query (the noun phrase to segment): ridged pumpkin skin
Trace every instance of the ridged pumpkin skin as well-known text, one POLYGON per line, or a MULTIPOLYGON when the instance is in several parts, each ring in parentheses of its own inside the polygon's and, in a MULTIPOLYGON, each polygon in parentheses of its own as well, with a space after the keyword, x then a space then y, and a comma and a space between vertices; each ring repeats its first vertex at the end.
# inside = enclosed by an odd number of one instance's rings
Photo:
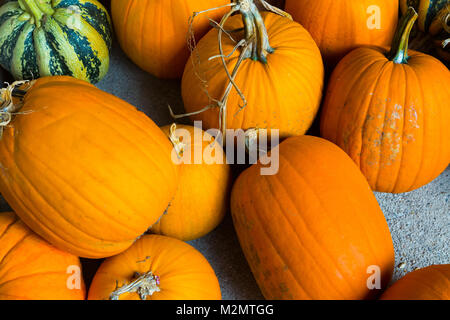
MULTIPOLYGON (((227 103, 227 129, 279 129, 281 137, 304 134, 310 127, 317 113, 321 99, 324 77, 324 69, 319 50, 308 32, 297 23, 272 13, 262 13, 263 19, 268 32, 269 43, 276 51, 267 56, 267 65, 249 58, 243 61, 236 77, 235 81, 247 100, 248 104, 244 109, 239 112, 242 102, 236 90, 232 90, 227 103)), ((211 103, 204 91, 203 85, 199 80, 198 76, 207 81, 209 94, 213 99, 221 99, 229 80, 224 69, 221 59, 208 59, 219 54, 218 39, 218 30, 212 30, 198 43, 199 65, 196 56, 192 55, 186 66, 182 81, 182 96, 187 113, 201 110, 211 103)), ((203 121, 203 128, 219 128, 219 107, 205 111, 191 119, 203 121)), ((225 29, 230 30, 242 28, 243 24, 241 15, 237 15, 230 18, 225 25, 225 29)), ((223 53, 227 54, 231 53, 236 44, 224 34, 223 39, 223 53)), ((228 68, 231 74, 241 52, 237 49, 234 54, 227 58, 228 68)), ((233 35, 238 42, 240 37, 233 35)))
POLYGON ((162 215, 175 193, 178 180, 178 172, 170 157, 171 143, 157 125, 144 114, 124 101, 100 90, 88 83, 69 77, 48 77, 37 80, 24 99, 24 105, 19 111, 26 113, 17 115, 4 131, 0 144, 0 192, 21 219, 34 231, 59 248, 85 258, 101 258, 119 253, 126 249, 162 215))
MULTIPOLYGON (((221 300, 221 295, 219 283, 214 271, 204 256, 189 244, 176 239, 158 235, 146 235, 137 241, 132 247, 120 254, 104 261, 95 275, 89 290, 88 300, 108 300, 112 292, 117 288, 132 281, 135 273, 145 273, 150 271, 159 278, 160 282, 159 286, 160 290, 147 298, 147 300, 221 300)), ((120 296, 120 300, 140 300, 138 293, 125 293, 120 296)))
POLYGON ((297 21, 301 24, 310 32, 320 49, 324 59, 329 66, 333 66, 350 51, 362 45, 371 45, 388 46, 393 38, 398 19, 398 1, 394 0, 316 0, 312 1, 306 0, 286 0, 286 11, 292 15, 295 21, 297 21), (367 11, 372 6, 378 6, 380 15, 380 29, 376 28, 369 29, 368 22, 372 22, 373 11, 367 11))
POLYGON ((49 6, 55 13, 43 15, 38 25, 30 19, 22 19, 28 12, 21 8, 18 1, 9 1, 0 7, 0 65, 11 73, 16 80, 31 79, 54 75, 68 75, 94 83, 99 81, 107 74, 109 67, 109 54, 112 44, 112 27, 108 13, 104 7, 96 0, 33 0, 29 2, 49 2, 49 6))
POLYGON ((396 282, 389 288, 385 291, 381 297, 382 300, 450 300, 450 264, 445 265, 434 265, 411 272, 396 282))
POLYGON ((261 165, 257 164, 244 171, 234 185, 231 198, 231 207, 234 224, 243 251, 259 286, 266 299, 325 300, 332 299, 342 300, 374 298, 381 290, 368 290, 367 282, 373 271, 368 267, 379 266, 382 289, 386 287, 392 275, 394 262, 394 249, 389 229, 383 214, 367 182, 349 157, 335 145, 323 139, 310 136, 301 136, 288 138, 272 151, 272 156, 279 151, 280 167, 278 174, 264 177, 260 173, 261 165))
MULTIPOLYGON (((181 125, 177 125, 177 129, 186 131, 191 137, 190 143, 186 143, 184 150, 190 150, 192 164, 179 164, 180 180, 177 191, 166 212, 162 218, 151 229, 152 233, 160 234, 176 238, 185 241, 190 241, 204 236, 212 231, 220 224, 224 217, 229 204, 229 192, 231 188, 231 174, 229 165, 226 162, 226 157, 225 153, 220 145, 216 144, 217 148, 210 145, 214 142, 214 138, 200 129, 197 129, 202 138, 205 134, 211 141, 194 141, 195 130, 193 126, 181 125), (201 152, 202 156, 211 154, 214 158, 210 159, 205 159, 208 161, 215 159, 215 154, 212 150, 219 150, 220 154, 219 159, 222 159, 222 164, 218 163, 208 164, 204 158, 201 164, 195 164, 195 152, 201 152)), ((169 137, 170 133, 170 126, 161 128, 169 137)))
POLYGON ((85 300, 84 282, 81 276, 78 283, 71 282, 72 269, 81 268, 78 257, 56 249, 31 231, 15 214, 7 212, 0 214, 0 300, 85 300), (79 289, 75 288, 77 284, 81 285, 79 289), (68 287, 68 282, 75 287, 68 287))
MULTIPOLYGON (((187 40, 189 28, 189 20, 193 13, 225 5, 230 2, 226 0, 175 0, 171 1, 149 0, 111 0, 111 13, 117 38, 123 50, 134 63, 147 72, 159 78, 180 78, 190 53, 188 49, 187 40)), ((197 41, 210 29, 208 17, 218 21, 229 8, 223 8, 195 17, 193 28, 197 41)))
POLYGON ((450 132, 447 127, 450 122, 450 110, 447 105, 450 100, 450 72, 440 61, 430 56, 410 50, 407 64, 398 64, 388 60, 386 50, 374 48, 361 48, 353 51, 340 62, 331 76, 323 107, 321 118, 321 136, 340 146, 354 160, 368 180, 373 190, 384 192, 400 193, 414 190, 430 182, 446 169, 450 160, 450 132))

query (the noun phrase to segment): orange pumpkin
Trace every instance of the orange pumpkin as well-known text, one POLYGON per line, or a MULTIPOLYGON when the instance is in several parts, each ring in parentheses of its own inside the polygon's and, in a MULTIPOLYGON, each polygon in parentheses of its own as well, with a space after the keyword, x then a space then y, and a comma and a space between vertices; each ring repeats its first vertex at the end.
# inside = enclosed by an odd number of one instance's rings
POLYGON ((213 269, 201 253, 188 244, 176 239, 158 235, 146 235, 137 241, 134 245, 124 252, 116 256, 107 259, 102 263, 94 277, 88 295, 88 300, 217 300, 221 300, 221 295, 219 283, 213 269))
POLYGON ((195 120, 202 120, 204 128, 239 129, 279 129, 281 138, 304 134, 310 127, 317 113, 321 99, 324 77, 324 68, 319 50, 308 32, 299 24, 279 15, 269 12, 259 13, 252 1, 248 12, 241 8, 241 14, 223 20, 225 30, 238 30, 244 27, 246 31, 233 33, 231 38, 223 34, 220 47, 218 39, 219 30, 213 29, 199 42, 195 52, 186 65, 182 80, 182 95, 186 111, 195 120), (235 50, 235 46, 245 40, 245 44, 235 50), (224 54, 223 61, 220 57, 220 48, 224 54), (230 77, 234 80, 231 86, 230 77))
POLYGON ((82 257, 99 258, 110 256, 125 250, 161 216, 175 193, 178 180, 178 172, 170 157, 172 145, 165 135, 153 121, 129 104, 85 82, 69 77, 49 77, 38 79, 27 86, 27 92, 21 102, 15 104, 12 119, 4 129, 0 144, 0 192, 21 219, 34 231, 57 247, 82 257))
POLYGON ((390 52, 381 48, 360 48, 353 51, 340 62, 331 76, 321 116, 321 136, 335 143, 348 153, 364 174, 373 190, 384 192, 401 193, 416 189, 430 182, 446 169, 450 159, 450 132, 447 127, 450 122, 450 110, 447 105, 450 100, 450 72, 439 60, 422 53, 407 50, 409 33, 417 15, 412 8, 399 26, 399 30, 390 52))
POLYGON ((142 69, 160 78, 180 78, 189 55, 187 38, 190 26, 190 18, 193 13, 216 7, 223 7, 198 16, 193 21, 192 27, 196 39, 200 39, 210 28, 208 18, 218 19, 229 9, 223 6, 230 3, 226 0, 179 0, 171 1, 149 0, 111 0, 111 7, 112 18, 118 40, 123 50, 132 61, 142 69))
POLYGON ((301 24, 309 31, 321 50, 324 60, 331 66, 335 65, 342 58, 353 49, 363 45, 371 45, 388 46, 392 40, 398 19, 399 2, 394 0, 355 0, 347 1, 325 0, 286 0, 286 11, 292 14, 293 18, 301 24))
POLYGON ((0 213, 0 300, 85 300, 85 287, 81 272, 81 266, 78 257, 56 249, 31 231, 13 212, 0 213))
POLYGON ((366 180, 352 161, 341 149, 324 139, 310 136, 290 137, 271 151, 272 158, 279 157, 279 171, 276 175, 268 176, 261 175, 262 164, 255 164, 240 175, 233 188, 231 198, 231 207, 234 224, 243 251, 259 286, 266 299, 310 299, 315 300, 340 299, 366 299, 376 297, 389 282, 393 271, 394 261, 393 243, 386 220, 366 180))
POLYGON ((434 265, 411 272, 393 284, 390 288, 385 291, 381 297, 382 300, 450 300, 450 264, 445 265, 434 265))
POLYGON ((162 218, 149 230, 153 233, 160 234, 186 241, 193 240, 204 236, 216 228, 224 218, 227 208, 231 179, 230 167, 226 162, 226 157, 220 144, 214 141, 212 136, 200 129, 185 125, 167 126, 162 128, 166 135, 176 140, 180 139, 180 134, 184 137, 190 137, 190 141, 181 138, 182 149, 179 156, 184 157, 186 163, 180 163, 180 180, 177 192, 162 218), (203 157, 196 163, 195 157, 196 153, 203 157), (176 129, 172 132, 171 128, 176 129))

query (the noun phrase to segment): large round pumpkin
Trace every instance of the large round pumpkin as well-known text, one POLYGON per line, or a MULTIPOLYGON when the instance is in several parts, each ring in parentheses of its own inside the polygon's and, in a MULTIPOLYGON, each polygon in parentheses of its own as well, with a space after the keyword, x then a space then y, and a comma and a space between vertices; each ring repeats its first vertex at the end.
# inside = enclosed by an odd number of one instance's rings
POLYGON ((0 192, 9 204, 30 228, 57 247, 83 257, 98 258, 114 255, 126 249, 162 215, 175 193, 178 181, 178 172, 170 156, 172 145, 160 128, 144 114, 122 100, 100 90, 85 81, 63 76, 42 78, 30 84, 18 112, 4 129, 0 144, 0 192))
POLYGON ((323 108, 321 120, 321 135, 338 145, 349 154, 365 175, 374 191, 400 193, 416 189, 430 182, 446 169, 450 159, 450 132, 447 127, 450 122, 450 110, 447 105, 450 100, 450 71, 438 60, 425 54, 407 49, 409 33, 417 15, 409 11, 399 29, 398 35, 390 51, 380 48, 360 48, 353 51, 340 62, 331 76, 323 108))
POLYGON ((163 216, 150 230, 151 232, 173 237, 187 242, 204 236, 216 228, 224 218, 229 202, 229 193, 231 182, 230 168, 226 161, 226 157, 221 146, 212 136, 200 129, 185 125, 178 125, 175 130, 171 130, 172 126, 167 126, 162 128, 166 135, 171 136, 176 140, 181 139, 182 146, 180 152, 180 179, 177 192, 163 216), (190 140, 186 140, 182 137, 190 137, 190 140))
POLYGON ((142 69, 160 78, 180 78, 189 55, 188 42, 189 33, 193 31, 196 40, 200 39, 210 27, 208 17, 212 19, 219 19, 228 9, 224 5, 229 4, 228 0, 178 0, 172 1, 150 0, 111 0, 111 10, 114 27, 120 45, 129 58, 142 69), (194 13, 217 7, 223 7, 195 17, 190 27, 190 19, 194 13))
POLYGON ((221 295, 219 283, 214 271, 203 255, 189 244, 176 239, 158 235, 146 235, 137 241, 134 245, 124 252, 116 256, 107 259, 102 263, 94 277, 89 290, 88 300, 217 300, 221 300, 221 295))
POLYGON ((78 257, 56 249, 31 231, 15 214, 8 212, 0 214, 0 300, 83 300, 85 296, 85 288, 78 257))
POLYGON ((304 134, 310 127, 317 113, 321 99, 324 77, 324 68, 319 50, 308 32, 299 24, 277 14, 265 12, 260 15, 255 8, 248 12, 230 17, 224 25, 224 29, 229 30, 245 29, 254 30, 253 38, 249 32, 232 34, 233 39, 225 35, 221 36, 224 61, 227 65, 228 74, 219 56, 218 30, 211 30, 198 44, 195 55, 192 55, 186 66, 182 81, 182 96, 187 114, 193 114, 192 119, 203 121, 203 128, 240 129, 247 130, 256 128, 261 129, 278 129, 281 137, 304 134), (245 54, 243 48, 233 49, 242 40, 246 40, 249 48, 245 54), (234 86, 229 92, 230 78, 236 70, 234 83, 241 93, 240 95, 234 86), (247 21, 253 16, 254 21, 247 21), (257 39, 252 45, 252 39, 257 39))
POLYGON ((261 175, 262 164, 256 164, 243 172, 234 185, 231 198, 231 207, 234 224, 241 246, 262 293, 268 299, 364 299, 377 297, 389 282, 393 271, 394 251, 391 236, 384 216, 366 180, 352 161, 341 149, 324 139, 310 136, 290 137, 271 151, 272 159, 279 158, 279 171, 276 175, 266 176, 261 175))
POLYGON ((411 272, 393 284, 390 288, 385 291, 381 297, 384 300, 450 300, 450 264, 445 265, 434 265, 411 272))
POLYGON ((109 53, 112 43, 112 28, 109 15, 105 8, 96 0, 80 0, 62 1, 40 0, 16 0, 7 2, 0 8, 0 65, 10 72, 17 80, 30 79, 54 75, 68 75, 94 83, 100 81, 107 73, 109 66, 109 53))
POLYGON ((296 21, 300 23, 309 31, 319 47, 325 60, 330 66, 334 65, 351 50, 363 45, 373 45, 386 46, 390 44, 394 34, 398 19, 398 11, 399 3, 395 0, 316 0, 312 1, 308 0, 286 0, 286 11, 290 13, 296 21))

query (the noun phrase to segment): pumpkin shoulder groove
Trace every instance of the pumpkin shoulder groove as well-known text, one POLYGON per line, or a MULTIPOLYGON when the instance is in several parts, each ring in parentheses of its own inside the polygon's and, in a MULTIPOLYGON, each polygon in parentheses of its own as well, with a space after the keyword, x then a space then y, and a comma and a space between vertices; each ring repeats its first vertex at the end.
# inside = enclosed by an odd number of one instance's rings
POLYGON ((8 249, 5 254, 1 257, 0 262, 0 269, 2 269, 3 265, 7 260, 10 254, 11 254, 20 246, 21 246, 23 241, 27 238, 33 235, 28 232, 26 232, 22 237, 15 242, 13 246, 8 249))
MULTIPOLYGON (((102 213, 112 221, 116 223, 121 229, 123 228, 128 229, 127 225, 120 222, 114 219, 114 215, 109 215, 100 208, 96 202, 87 198, 84 194, 80 193, 77 189, 73 187, 71 183, 66 180, 54 171, 49 167, 28 149, 28 155, 32 155, 34 159, 47 169, 44 171, 49 175, 53 174, 53 177, 50 179, 46 179, 50 185, 52 181, 57 180, 73 191, 73 194, 77 195, 93 208, 97 213, 102 213)), ((38 191, 38 190, 28 178, 28 183, 39 193, 40 197, 44 200, 46 204, 50 205, 54 210, 54 212, 59 212, 58 208, 52 205, 52 201, 45 197, 43 193, 38 191)), ((89 236, 93 238, 97 238, 98 237, 87 232, 88 231, 77 228, 80 231, 89 236)), ((72 221, 67 220, 65 216, 61 215, 69 224, 72 221)), ((115 242, 112 240, 106 239, 102 239, 102 240, 115 242)), ((118 194, 114 193, 118 198, 116 199, 121 199, 118 194)), ((95 180, 95 177, 91 176, 91 178, 95 180)), ((54 192, 58 191, 55 187, 54 192)), ((88 171, 84 171, 85 173, 88 171)), ((131 211, 135 211, 134 209, 131 211)))
MULTIPOLYGON (((303 242, 297 233, 295 228, 291 220, 286 217, 285 213, 280 215, 285 218, 292 230, 295 237, 300 245, 303 249, 310 257, 318 269, 325 270, 312 253, 303 242)), ((289 201, 295 209, 300 222, 305 226, 307 225, 302 215, 298 210, 294 203, 290 194, 283 184, 284 183, 279 182, 279 186, 284 190, 288 196, 289 201)), ((316 246, 323 248, 321 245, 311 232, 309 232, 308 228, 304 228, 310 235, 312 240, 318 245, 316 246)), ((284 206, 277 197, 273 197, 278 205, 280 212, 284 212, 284 206)), ((338 296, 342 296, 342 292, 340 292, 338 288, 333 286, 331 281, 329 277, 326 278, 331 286, 329 286, 338 292, 338 296)), ((336 268, 343 276, 345 283, 349 285, 349 288, 353 289, 342 272, 338 266, 334 263, 336 268)), ((321 201, 315 192, 311 188, 307 188, 315 195, 315 197, 322 208, 325 209, 323 206, 321 201)), ((306 180, 294 169, 296 176, 306 182, 306 180)), ((270 189, 271 187, 267 180, 263 179, 267 184, 270 189)), ((292 165, 287 161, 286 162, 292 169, 292 165)), ((327 252, 326 255, 331 256, 328 251, 323 250, 327 252)), ((331 263, 333 264, 333 260, 334 259, 330 258, 331 263)), ((283 157, 284 161, 288 158, 283 157)), ((275 178, 274 181, 278 181, 275 178)))
POLYGON ((406 105, 407 101, 408 91, 407 93, 408 87, 408 81, 407 70, 408 66, 406 65, 402 65, 404 73, 405 90, 404 94, 403 105, 402 128, 398 130, 402 133, 402 141, 399 142, 400 152, 399 166, 400 166, 396 171, 395 175, 394 184, 392 188, 391 187, 391 191, 393 191, 397 190, 399 182, 399 177, 401 172, 401 168, 403 167, 405 156, 404 158, 405 150, 404 145, 405 131, 406 111, 409 106, 406 105))
MULTIPOLYGON (((58 275, 64 277, 64 281, 65 279, 66 281, 68 274, 61 271, 57 272, 44 272, 34 273, 23 275, 20 276, 0 283, 0 291, 1 289, 1 288, 16 281, 22 280, 30 278, 43 276, 46 275, 58 275)), ((0 296, 2 295, 0 292, 0 296)))
MULTIPOLYGON (((379 148, 378 146, 379 154, 374 176, 376 176, 375 183, 378 183, 381 173, 383 158, 383 154, 382 150, 384 145, 383 144, 386 140, 386 136, 381 134, 379 148)), ((381 103, 384 107, 382 112, 383 116, 380 118, 383 119, 382 125, 381 132, 385 132, 386 124, 388 121, 388 103, 381 103)), ((385 66, 392 68, 389 72, 385 71, 389 74, 389 79, 386 83, 386 89, 387 93, 382 96, 390 97, 390 92, 391 88, 390 88, 389 84, 391 80, 393 71, 393 63, 388 62, 385 66)), ((380 80, 384 74, 384 67, 380 72, 380 80)))
MULTIPOLYGON (((353 214, 353 218, 358 220, 358 224, 364 231, 365 241, 370 249, 372 255, 378 259, 379 258, 376 251, 368 236, 369 232, 365 228, 365 223, 360 219, 358 214, 354 215, 353 214)), ((288 158, 284 157, 287 164, 291 167, 293 172, 295 172, 298 178, 304 181, 305 185, 310 185, 309 181, 304 177, 290 161, 288 158)), ((308 188, 317 200, 323 210, 321 212, 326 212, 328 211, 324 205, 323 201, 317 192, 314 188, 308 188)), ((353 292, 354 292, 355 288, 351 286, 351 285, 342 269, 335 263, 336 268, 341 274, 353 292)), ((333 215, 328 213, 326 216, 330 219, 335 227, 340 225, 338 223, 333 217, 333 215)), ((320 244, 315 237, 311 233, 311 237, 322 249, 326 246, 320 244)), ((303 222, 305 226, 307 225, 302 216, 300 212, 297 211, 299 216, 303 222)), ((333 263, 333 258, 329 251, 325 250, 325 251, 333 263)), ((351 202, 351 197, 347 199, 351 202)), ((308 228, 304 228, 308 231, 308 228)), ((297 238, 298 236, 297 232, 296 234, 297 238)))

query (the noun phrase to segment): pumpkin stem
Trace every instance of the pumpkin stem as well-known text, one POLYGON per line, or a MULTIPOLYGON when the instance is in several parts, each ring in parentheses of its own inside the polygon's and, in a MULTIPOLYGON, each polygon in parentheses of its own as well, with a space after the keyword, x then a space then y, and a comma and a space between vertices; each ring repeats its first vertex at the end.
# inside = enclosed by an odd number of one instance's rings
MULTIPOLYGON (((267 63, 267 58, 268 54, 273 53, 274 49, 270 46, 268 34, 261 15, 257 6, 256 5, 254 0, 235 0, 236 6, 241 14, 243 19, 244 27, 244 32, 245 38, 251 50, 246 53, 246 58, 250 58, 256 61, 259 61, 263 63, 267 63)), ((264 0, 257 0, 264 9, 273 13, 283 16, 292 20, 292 18, 289 14, 278 8, 271 5, 264 0)))
MULTIPOLYGON (((220 58, 228 78, 229 82, 220 100, 211 97, 208 91, 208 83, 202 76, 196 72, 196 74, 203 85, 203 89, 207 96, 210 102, 207 106, 196 112, 186 114, 174 115, 169 105, 169 110, 173 118, 176 119, 199 114, 213 108, 219 108, 219 129, 222 133, 223 142, 226 143, 227 114, 226 109, 229 96, 233 88, 236 90, 242 101, 238 112, 242 111, 247 105, 247 100, 235 81, 236 76, 243 61, 249 58, 266 64, 268 54, 273 53, 274 49, 270 46, 268 33, 261 15, 258 8, 255 4, 256 1, 266 10, 292 20, 291 15, 269 4, 265 0, 233 0, 230 4, 231 10, 223 16, 220 23, 210 20, 211 24, 218 30, 218 38, 219 54, 208 59, 213 59, 220 58), (235 13, 241 13, 245 28, 233 30, 225 30, 225 22, 235 13), (227 35, 236 45, 230 54, 225 55, 223 49, 222 38, 223 34, 227 35), (237 49, 241 49, 238 60, 232 71, 229 71, 227 63, 225 59, 233 55, 237 49), (238 42, 233 38, 232 33, 243 31, 244 31, 244 38, 238 42)), ((193 20, 200 13, 196 12, 190 20, 188 44, 192 54, 191 56, 194 69, 201 64, 198 53, 195 53, 196 47, 195 37, 193 35, 192 28, 193 20)))
POLYGON ((35 81, 17 81, 10 85, 7 82, 7 87, 0 89, 0 140, 3 133, 3 128, 9 125, 12 120, 14 115, 23 113, 18 112, 22 107, 23 103, 22 102, 23 98, 27 92, 33 85, 35 81), (19 102, 15 101, 19 99, 19 102))
POLYGON ((19 5, 22 10, 26 11, 27 15, 23 17, 28 17, 33 20, 33 21, 38 29, 41 25, 41 21, 45 15, 53 15, 55 11, 54 10, 51 4, 51 0, 18 0, 19 5))
POLYGON ((186 148, 186 144, 180 141, 180 137, 175 134, 177 126, 176 127, 176 123, 173 123, 170 128, 169 137, 169 139, 172 143, 179 158, 181 158, 184 152, 185 146, 186 148))
POLYGON ((161 291, 159 287, 160 281, 159 277, 155 275, 150 271, 143 274, 136 273, 135 276, 135 280, 134 280, 128 284, 123 285, 122 287, 118 287, 112 292, 110 296, 110 300, 119 300, 120 296, 125 293, 138 293, 141 299, 142 300, 146 300, 148 296, 152 296, 155 292, 159 292, 161 291))
POLYGON ((448 39, 447 39, 443 41, 442 42, 442 47, 444 48, 448 47, 447 46, 450 42, 450 38, 448 39))
POLYGON ((267 58, 268 54, 273 53, 274 49, 270 46, 268 34, 261 15, 253 0, 238 0, 239 6, 239 10, 242 16, 244 25, 244 33, 246 41, 250 48, 244 58, 251 58, 252 60, 259 61, 265 64, 267 63, 267 58))
POLYGON ((392 44, 391 49, 389 56, 391 61, 398 64, 406 64, 409 58, 408 53, 408 47, 409 39, 412 28, 418 17, 417 13, 413 7, 409 7, 407 11, 403 16, 400 21, 392 44))

